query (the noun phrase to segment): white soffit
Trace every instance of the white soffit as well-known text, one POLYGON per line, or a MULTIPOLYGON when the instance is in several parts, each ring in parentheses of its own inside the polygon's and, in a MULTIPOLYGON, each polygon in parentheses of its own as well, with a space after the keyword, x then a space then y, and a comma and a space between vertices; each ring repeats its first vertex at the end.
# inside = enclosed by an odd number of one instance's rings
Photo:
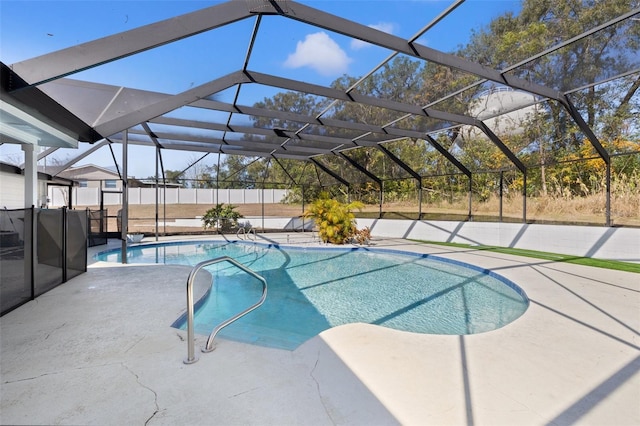
POLYGON ((49 125, 14 106, 0 99, 0 134, 2 138, 1 142, 6 143, 17 143, 51 147, 78 148, 78 141, 72 137, 49 125))

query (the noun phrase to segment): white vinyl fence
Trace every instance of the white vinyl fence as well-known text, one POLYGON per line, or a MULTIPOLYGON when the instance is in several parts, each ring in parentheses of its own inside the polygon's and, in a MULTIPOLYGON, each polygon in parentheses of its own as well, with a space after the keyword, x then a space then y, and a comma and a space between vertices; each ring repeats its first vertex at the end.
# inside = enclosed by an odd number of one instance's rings
MULTIPOLYGON (((163 203, 166 194, 166 204, 202 204, 211 205, 220 203, 237 205, 259 203, 272 204, 281 202, 286 196, 288 191, 280 189, 202 189, 180 188, 168 188, 165 190, 161 189, 158 191, 159 203, 163 203)), ((100 195, 99 188, 72 188, 73 206, 100 206, 100 195)), ((128 188, 128 201, 129 205, 142 204, 155 204, 156 196, 155 188, 128 188)), ((60 207, 68 205, 68 188, 50 186, 49 191, 49 207, 60 207)), ((122 194, 104 192, 104 205, 122 205, 122 194)))

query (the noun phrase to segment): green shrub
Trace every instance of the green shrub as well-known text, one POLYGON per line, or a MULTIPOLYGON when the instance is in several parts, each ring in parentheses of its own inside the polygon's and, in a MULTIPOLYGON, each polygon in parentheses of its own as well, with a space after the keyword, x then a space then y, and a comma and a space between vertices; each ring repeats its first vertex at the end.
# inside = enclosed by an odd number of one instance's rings
POLYGON ((238 227, 238 219, 243 218, 243 217, 239 212, 235 211, 236 207, 230 204, 221 203, 210 209, 206 212, 202 219, 204 229, 211 229, 215 228, 221 231, 226 232, 238 227))

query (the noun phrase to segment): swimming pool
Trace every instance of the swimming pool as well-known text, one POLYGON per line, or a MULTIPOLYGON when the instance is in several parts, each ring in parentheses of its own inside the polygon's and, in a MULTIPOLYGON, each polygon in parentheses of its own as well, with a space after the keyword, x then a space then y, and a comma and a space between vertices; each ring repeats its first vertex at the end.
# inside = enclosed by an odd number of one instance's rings
MULTIPOLYGON (((268 297, 261 307, 223 329, 218 336, 271 347, 292 349, 324 330, 339 325, 356 322, 364 322, 406 331, 431 334, 475 334, 500 328, 521 316, 528 307, 528 298, 517 285, 489 271, 438 257, 382 249, 354 248, 297 247, 269 244, 214 241, 134 245, 128 248, 128 262, 195 265, 201 261, 229 255, 263 276, 268 282, 268 297)), ((205 268, 214 276, 212 288, 196 309, 194 328, 197 333, 208 335, 217 324, 257 301, 261 291, 261 283, 226 262, 205 268)), ((96 254, 96 260, 120 262, 120 249, 96 254)), ((174 322, 175 327, 185 329, 185 317, 174 322)))

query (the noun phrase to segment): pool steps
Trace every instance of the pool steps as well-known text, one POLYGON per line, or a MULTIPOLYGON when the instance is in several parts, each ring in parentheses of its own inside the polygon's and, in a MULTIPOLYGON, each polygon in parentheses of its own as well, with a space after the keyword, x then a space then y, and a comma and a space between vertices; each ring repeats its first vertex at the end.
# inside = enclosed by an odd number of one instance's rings
POLYGON ((188 355, 183 362, 186 364, 191 364, 196 362, 199 358, 195 355, 194 342, 194 314, 193 291, 193 285, 196 275, 203 267, 222 262, 229 262, 243 271, 261 281, 263 286, 262 294, 259 301, 237 314, 224 321, 214 328, 209 337, 206 344, 202 349, 204 353, 213 351, 214 347, 213 342, 218 332, 223 328, 262 305, 266 299, 267 293, 267 282, 263 277, 234 259, 228 256, 223 256, 216 258, 203 261, 199 263, 192 269, 187 280, 187 333, 188 355))

